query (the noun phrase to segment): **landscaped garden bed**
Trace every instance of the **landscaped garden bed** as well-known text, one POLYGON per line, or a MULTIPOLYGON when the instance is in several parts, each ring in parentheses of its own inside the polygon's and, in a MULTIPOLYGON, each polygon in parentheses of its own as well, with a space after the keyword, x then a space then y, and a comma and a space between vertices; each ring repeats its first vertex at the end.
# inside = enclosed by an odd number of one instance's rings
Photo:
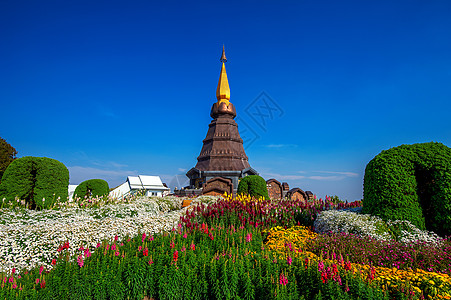
POLYGON ((344 209, 360 207, 360 203, 343 204, 331 203, 329 198, 308 203, 294 200, 258 200, 246 197, 230 198, 202 198, 193 200, 190 206, 181 209, 183 198, 139 198, 118 202, 90 199, 79 199, 74 202, 58 205, 53 210, 29 211, 16 204, 1 208, 0 225, 1 282, 0 299, 145 299, 287 299, 450 299, 451 242, 426 231, 421 231, 407 223, 386 222, 344 209))

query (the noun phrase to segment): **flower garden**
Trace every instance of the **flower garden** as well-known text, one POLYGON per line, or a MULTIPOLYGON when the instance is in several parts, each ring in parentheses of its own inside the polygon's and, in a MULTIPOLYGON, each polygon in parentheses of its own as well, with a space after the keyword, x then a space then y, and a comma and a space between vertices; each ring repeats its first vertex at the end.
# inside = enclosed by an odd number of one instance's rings
POLYGON ((360 202, 333 204, 328 197, 305 204, 295 200, 258 200, 242 196, 233 199, 229 197, 200 197, 193 200, 190 206, 181 209, 182 199, 176 197, 156 198, 134 197, 122 201, 110 199, 78 199, 66 202, 56 202, 54 208, 49 210, 31 211, 21 207, 21 201, 3 204, 0 217, 0 299, 438 299, 450 299, 451 283, 451 241, 440 237, 431 232, 422 231, 405 221, 386 222, 359 212, 360 202))

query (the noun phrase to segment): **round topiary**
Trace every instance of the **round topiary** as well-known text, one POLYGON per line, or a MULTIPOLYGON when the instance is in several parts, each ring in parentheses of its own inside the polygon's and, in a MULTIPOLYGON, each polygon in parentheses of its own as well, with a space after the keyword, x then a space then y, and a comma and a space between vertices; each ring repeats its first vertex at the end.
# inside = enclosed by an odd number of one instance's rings
POLYGON ((100 196, 104 196, 108 195, 109 191, 109 187, 107 182, 105 180, 99 179, 92 179, 84 181, 77 186, 74 192, 74 198, 78 197, 83 198, 86 196, 90 196, 95 197, 100 196))
POLYGON ((50 158, 42 157, 33 157, 29 156, 14 160, 4 172, 0 186, 0 198, 6 198, 7 201, 13 201, 16 197, 25 201, 28 207, 32 209, 41 208, 50 208, 59 197, 61 201, 66 201, 68 197, 69 171, 61 162, 50 158))
POLYGON ((265 199, 269 199, 269 197, 266 182, 263 178, 257 175, 250 175, 241 179, 238 186, 237 191, 238 195, 242 194, 249 195, 253 197, 258 198, 262 197, 265 199))
POLYGON ((408 220, 418 228, 431 230, 441 235, 451 235, 451 148, 439 143, 427 143, 398 146, 382 152, 369 162, 365 169, 364 184, 363 212, 378 216, 385 220, 408 220))

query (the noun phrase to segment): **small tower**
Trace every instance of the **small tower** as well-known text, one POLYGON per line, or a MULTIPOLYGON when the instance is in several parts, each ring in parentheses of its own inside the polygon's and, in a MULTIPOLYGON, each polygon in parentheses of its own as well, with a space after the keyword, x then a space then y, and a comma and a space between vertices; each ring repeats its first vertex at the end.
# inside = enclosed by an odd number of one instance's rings
POLYGON ((186 175, 190 180, 190 188, 195 189, 201 189, 205 183, 216 177, 220 177, 230 179, 233 185, 233 190, 236 191, 239 178, 249 175, 257 175, 258 173, 250 167, 243 145, 243 141, 239 134, 238 127, 234 119, 236 116, 236 111, 234 105, 230 101, 230 90, 225 65, 227 61, 223 46, 223 51, 220 60, 222 64, 221 71, 216 92, 217 101, 212 106, 210 115, 213 119, 210 124, 206 137, 203 141, 203 146, 198 157, 196 166, 188 171, 186 175))

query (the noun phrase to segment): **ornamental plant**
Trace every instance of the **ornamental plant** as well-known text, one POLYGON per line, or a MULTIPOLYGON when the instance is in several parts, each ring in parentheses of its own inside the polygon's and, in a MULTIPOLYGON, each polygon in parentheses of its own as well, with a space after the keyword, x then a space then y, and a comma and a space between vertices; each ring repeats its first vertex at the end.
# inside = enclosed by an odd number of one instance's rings
POLYGON ((100 197, 107 196, 109 192, 109 188, 108 184, 105 180, 99 179, 92 179, 84 181, 77 186, 74 192, 74 198, 80 197, 81 198, 96 197, 100 197))
POLYGON ((7 201, 23 200, 27 208, 34 209, 41 209, 51 207, 55 201, 65 201, 68 197, 69 171, 61 162, 50 158, 42 157, 35 157, 27 156, 13 161, 8 167, 3 175, 0 187, 0 199, 4 198, 7 201))
POLYGON ((240 195, 245 194, 243 195, 248 195, 255 198, 259 198, 261 197, 269 201, 269 197, 266 182, 263 178, 257 175, 250 175, 241 179, 239 182, 237 190, 237 194, 240 195))
POLYGON ((363 212, 380 217, 385 220, 408 220, 418 228, 431 230, 440 235, 451 235, 451 148, 439 143, 432 142, 409 145, 403 145, 383 151, 371 160, 366 167, 364 178, 364 189, 363 212))
POLYGON ((324 270, 318 270, 317 265, 293 255, 289 264, 286 259, 279 259, 279 254, 266 249, 261 235, 258 229, 251 227, 237 228, 233 227, 211 227, 204 223, 197 229, 185 231, 180 227, 169 232, 154 235, 141 233, 134 237, 126 237, 122 240, 115 238, 103 242, 93 251, 82 246, 77 249, 75 255, 71 256, 67 252, 75 245, 63 244, 52 270, 41 267, 24 272, 20 276, 12 272, 0 276, 2 284, 0 295, 1 299, 28 299, 32 298, 45 299, 142 299, 146 298, 165 299, 314 299, 320 293, 326 298, 353 299, 358 297, 368 299, 389 299, 389 295, 376 284, 371 285, 356 274, 344 271, 338 267, 329 271, 327 262, 324 270))

